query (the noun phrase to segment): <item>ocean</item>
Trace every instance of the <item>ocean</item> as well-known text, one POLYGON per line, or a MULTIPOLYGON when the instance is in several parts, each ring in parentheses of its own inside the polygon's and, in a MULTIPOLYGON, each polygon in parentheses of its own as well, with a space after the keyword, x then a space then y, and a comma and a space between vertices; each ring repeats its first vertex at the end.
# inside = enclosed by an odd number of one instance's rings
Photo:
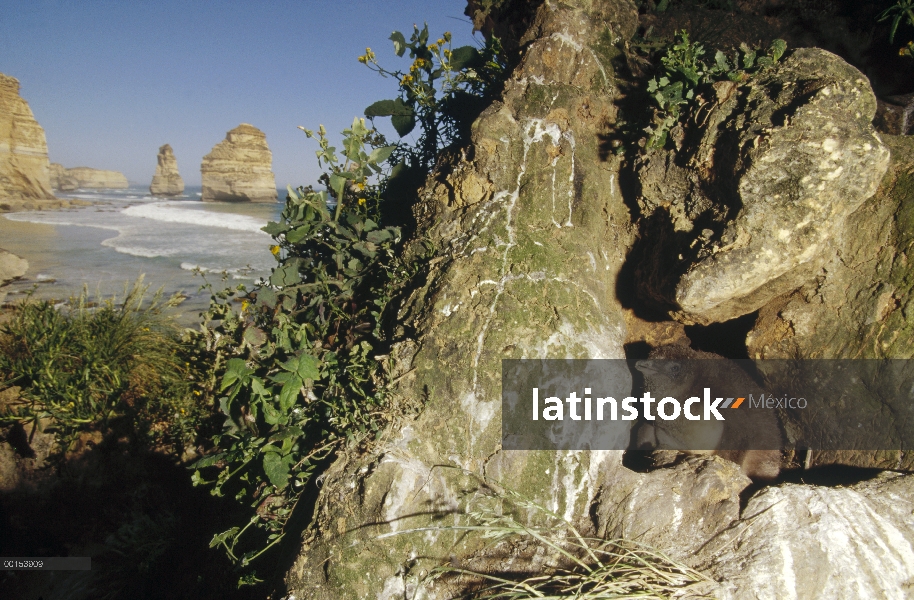
MULTIPOLYGON (((63 210, 23 212, 0 215, 0 247, 28 260, 30 267, 25 279, 10 284, 6 302, 14 302, 30 292, 36 298, 64 300, 87 286, 92 297, 123 296, 124 286, 142 275, 152 291, 162 287, 167 295, 178 291, 188 296, 182 307, 182 321, 192 321, 208 303, 209 292, 199 290, 205 279, 193 271, 200 270, 207 281, 218 287, 244 284, 250 287, 257 279, 267 276, 276 263, 270 251, 271 237, 260 230, 269 220, 277 220, 284 204, 214 203, 200 201, 201 187, 188 186, 183 196, 167 199, 150 196, 147 186, 133 186, 123 190, 75 190, 58 196, 94 201, 94 205, 63 210)), ((279 199, 285 199, 285 191, 279 191, 279 199)))

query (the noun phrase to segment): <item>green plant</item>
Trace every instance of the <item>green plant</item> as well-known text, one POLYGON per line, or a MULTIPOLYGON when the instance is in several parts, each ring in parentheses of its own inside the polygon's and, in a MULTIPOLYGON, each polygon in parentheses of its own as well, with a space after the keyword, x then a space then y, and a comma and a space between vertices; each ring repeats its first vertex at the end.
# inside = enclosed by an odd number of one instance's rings
POLYGON ((709 66, 702 59, 706 51, 701 44, 690 42, 688 34, 684 30, 677 35, 677 41, 670 45, 661 59, 662 73, 648 82, 647 89, 657 106, 652 122, 645 130, 649 134, 647 148, 661 148, 666 145, 671 128, 680 120, 684 107, 691 103, 704 85, 723 80, 739 83, 747 81, 753 72, 773 66, 781 58, 786 50, 786 43, 779 39, 772 43, 767 54, 759 57, 759 52, 743 44, 732 60, 720 49, 715 53, 714 62, 709 66))
POLYGON ((399 83, 399 96, 393 99, 377 101, 365 109, 365 116, 371 119, 390 116, 393 127, 400 137, 408 135, 417 124, 421 124, 421 132, 415 144, 398 146, 393 155, 393 164, 404 164, 428 173, 441 149, 465 138, 470 122, 503 76, 505 66, 501 57, 502 51, 498 38, 490 36, 481 51, 469 45, 451 49, 451 34, 447 32, 430 44, 428 28, 426 24, 420 31, 416 25, 408 43, 402 32, 395 31, 390 37, 397 56, 402 57, 408 49, 412 63, 406 72, 399 70, 391 71, 381 67, 370 47, 358 60, 381 75, 394 77, 399 83))
MULTIPOLYGON (((480 52, 468 47, 449 50, 450 34, 429 45, 427 28, 416 28, 409 44, 398 31, 391 38, 398 56, 408 49, 415 60, 408 74, 380 68, 370 48, 359 60, 385 76, 396 76, 400 84, 400 98, 373 103, 366 111, 367 117, 391 116, 397 133, 404 136, 419 125, 417 144, 387 144, 383 136, 359 117, 344 131, 341 151, 332 145, 323 126, 316 131, 300 127, 308 137, 318 140, 317 159, 326 170, 318 180, 326 189, 290 188, 280 220, 263 228, 276 242, 270 249, 278 263, 268 279, 249 291, 243 287, 215 292, 199 332, 189 332, 188 342, 199 360, 213 364, 213 385, 226 426, 213 439, 213 451, 193 465, 193 484, 210 486, 214 496, 228 495, 250 507, 250 519, 214 536, 210 545, 221 548, 242 568, 284 539, 296 506, 309 482, 342 444, 358 445, 371 440, 397 412, 388 405, 386 355, 391 339, 385 327, 387 306, 419 268, 398 258, 401 229, 385 224, 381 206, 393 177, 404 169, 430 171, 438 152, 468 130, 467 107, 487 94, 499 69, 492 45, 480 52), (240 312, 231 306, 241 296, 240 312)), ((260 582, 251 570, 243 573, 238 585, 260 582)))
POLYGON ((586 600, 617 598, 641 598, 662 599, 680 596, 690 585, 712 580, 699 572, 670 558, 660 551, 644 544, 624 539, 600 539, 582 535, 576 527, 554 512, 489 478, 482 477, 482 496, 475 501, 475 506, 465 514, 473 524, 403 530, 391 535, 399 535, 431 531, 473 531, 494 544, 501 542, 521 542, 530 552, 529 544, 546 551, 546 556, 553 557, 552 566, 540 573, 506 575, 463 568, 450 561, 430 572, 429 580, 458 575, 486 583, 466 597, 479 598, 499 598, 517 600, 532 598, 575 598, 586 600))
POLYGON ((892 44, 899 25, 906 17, 908 25, 914 26, 914 0, 897 0, 894 4, 883 11, 877 18, 877 23, 892 19, 889 37, 889 42, 892 44))
POLYGON ((0 330, 0 387, 20 386, 19 399, 4 408, 0 420, 42 426, 56 434, 61 451, 65 452, 80 433, 93 428, 104 431, 115 419, 125 423, 138 441, 149 447, 167 445, 179 454, 187 442, 192 441, 205 411, 193 369, 183 354, 177 328, 163 312, 182 301, 177 296, 164 301, 159 291, 147 305, 143 301, 147 288, 138 280, 125 294, 122 303, 112 298, 97 303, 89 302, 87 290, 60 310, 49 301, 25 302, 16 307, 14 315, 0 330))

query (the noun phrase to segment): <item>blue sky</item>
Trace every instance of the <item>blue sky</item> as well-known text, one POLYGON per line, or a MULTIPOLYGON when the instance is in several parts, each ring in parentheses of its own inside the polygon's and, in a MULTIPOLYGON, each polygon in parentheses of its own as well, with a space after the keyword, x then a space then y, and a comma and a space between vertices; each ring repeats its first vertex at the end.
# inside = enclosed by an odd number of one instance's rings
POLYGON ((21 91, 46 134, 50 159, 67 167, 84 166, 121 171, 133 182, 148 185, 154 172, 158 146, 171 143, 186 185, 200 185, 200 160, 230 129, 245 121, 265 131, 278 187, 313 183, 319 173, 314 154, 316 144, 295 127, 315 128, 322 123, 332 132, 340 132, 374 100, 393 97, 398 87, 392 79, 384 79, 356 61, 367 45, 375 51, 381 64, 389 68, 408 67, 408 57, 397 58, 388 37, 394 29, 409 35, 413 24, 428 22, 432 37, 451 30, 455 47, 473 42, 470 23, 463 13, 465 0, 331 1, 300 0, 244 1, 161 0, 154 2, 135 0, 0 0, 0 72, 20 79, 21 91))

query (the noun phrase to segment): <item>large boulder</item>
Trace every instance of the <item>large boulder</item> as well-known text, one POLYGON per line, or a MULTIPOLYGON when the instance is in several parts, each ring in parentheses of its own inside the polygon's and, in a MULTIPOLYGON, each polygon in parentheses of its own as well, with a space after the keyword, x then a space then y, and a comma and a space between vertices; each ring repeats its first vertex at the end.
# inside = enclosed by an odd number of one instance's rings
POLYGON ((690 562, 723 582, 713 595, 722 600, 745 598, 792 598, 797 600, 879 598, 910 598, 914 573, 914 476, 884 473, 880 477, 847 487, 819 487, 789 484, 765 490, 749 500, 739 520, 706 544, 690 562))
POLYGON ((28 104, 19 94, 19 83, 17 79, 0 73, 0 199, 8 198, 31 199, 50 199, 54 198, 50 182, 46 137, 43 129, 36 121, 28 104))
MULTIPOLYGON (((763 307, 746 341, 750 357, 757 359, 914 359, 914 285, 910 255, 914 240, 914 140, 910 136, 886 136, 884 140, 892 152, 891 166, 883 178, 877 193, 852 214, 848 226, 834 236, 832 255, 806 284, 777 297, 763 307)), ((848 396, 848 403, 833 403, 829 413, 786 415, 805 436, 821 436, 835 430, 834 423, 872 422, 872 415, 892 415, 886 421, 904 436, 914 429, 914 405, 908 389, 897 390, 890 373, 874 361, 871 368, 878 369, 870 379, 836 394, 848 396)), ((907 451, 857 451, 817 450, 805 460, 810 466, 836 464, 860 467, 914 470, 914 453, 907 451)), ((789 389, 789 383, 777 373, 769 373, 777 389, 789 389)), ((867 448, 865 443, 846 447, 867 448)))
POLYGON ((652 213, 653 229, 644 234, 652 249, 639 267, 642 295, 666 305, 675 318, 686 323, 722 322, 756 311, 772 299, 805 284, 834 253, 834 242, 842 235, 848 216, 875 193, 889 160, 889 152, 871 126, 877 103, 866 77, 835 55, 813 47, 794 51, 776 67, 762 72, 743 86, 726 81, 715 85, 716 97, 707 103, 699 142, 676 153, 656 152, 648 158, 640 172, 644 204, 652 213), (657 244, 656 237, 676 238, 657 244))
POLYGON ((156 170, 150 186, 150 192, 155 195, 160 196, 171 196, 180 195, 184 190, 184 183, 179 173, 176 160, 174 156, 172 148, 168 143, 159 148, 156 170))
POLYGON ((275 202, 278 196, 274 176, 271 169, 272 155, 267 145, 265 134, 252 125, 243 123, 227 133, 226 139, 215 145, 210 153, 204 157, 201 166, 202 188, 202 200, 235 202, 239 201, 260 202, 275 202))
POLYGON ((0 248, 0 301, 4 300, 6 293, 2 286, 11 281, 21 277, 27 272, 28 267, 28 263, 25 259, 0 248))

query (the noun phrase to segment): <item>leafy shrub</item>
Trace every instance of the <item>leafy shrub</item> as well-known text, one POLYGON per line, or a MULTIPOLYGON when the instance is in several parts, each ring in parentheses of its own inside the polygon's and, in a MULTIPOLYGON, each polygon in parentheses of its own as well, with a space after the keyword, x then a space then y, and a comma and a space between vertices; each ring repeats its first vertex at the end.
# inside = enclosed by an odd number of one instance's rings
POLYGON ((421 130, 415 145, 398 145, 392 156, 392 164, 410 166, 428 172, 441 149, 455 142, 463 141, 468 133, 470 124, 504 74, 504 65, 500 43, 496 37, 489 37, 481 51, 471 46, 451 49, 451 33, 447 33, 429 45, 429 32, 426 24, 421 31, 416 25, 408 43, 401 32, 394 32, 390 37, 399 58, 408 50, 413 61, 407 72, 387 70, 378 63, 370 47, 358 60, 383 76, 394 77, 399 83, 399 97, 376 102, 365 109, 365 116, 370 118, 390 116, 393 127, 399 136, 406 136, 420 123, 421 130))
POLYGON ((136 439, 148 447, 166 445, 179 454, 186 443, 193 440, 200 420, 206 412, 189 363, 183 353, 178 329, 163 312, 181 301, 176 297, 163 301, 159 292, 148 305, 142 301, 147 290, 138 280, 125 294, 122 304, 111 298, 96 305, 90 302, 86 291, 59 310, 49 301, 25 302, 16 307, 14 316, 0 328, 0 387, 20 386, 19 399, 5 408, 0 421, 45 424, 55 432, 62 451, 66 451, 81 431, 96 428, 104 431, 115 419, 127 424, 136 439))
MULTIPOLYGON (((213 495, 228 495, 251 508, 249 520, 214 536, 210 547, 222 547, 242 568, 285 538, 294 511, 308 483, 343 443, 355 445, 371 440, 397 412, 389 403, 385 362, 391 339, 386 330, 388 306, 420 266, 403 262, 398 255, 402 234, 399 227, 389 224, 384 208, 393 179, 407 169, 424 179, 442 148, 461 140, 470 108, 492 88, 499 64, 494 43, 481 50, 449 47, 450 34, 429 45, 427 28, 415 29, 409 44, 398 31, 391 38, 398 56, 409 50, 414 60, 409 73, 382 69, 369 48, 359 60, 385 76, 398 77, 400 97, 372 104, 365 112, 368 117, 390 116, 400 136, 420 126, 417 144, 388 144, 383 136, 359 117, 343 133, 342 149, 331 146, 325 129, 300 129, 320 143, 316 158, 326 171, 318 180, 326 189, 290 188, 280 220, 263 228, 276 239, 271 249, 278 263, 267 280, 250 289, 215 293, 200 330, 191 336, 196 357, 215 366, 216 380, 211 382, 225 420, 224 430, 213 438, 214 452, 194 464, 193 484, 211 486, 213 495), (241 311, 231 308, 236 293, 242 296, 241 311)), ((254 572, 247 572, 239 584, 258 582, 254 572)))
POLYGON ((759 56, 759 51, 742 44, 739 51, 731 59, 720 49, 715 53, 714 62, 709 66, 702 59, 706 51, 701 44, 690 42, 688 34, 684 30, 677 35, 677 41, 670 45, 661 59, 662 73, 649 81, 647 89, 657 106, 651 124, 645 130, 649 135, 646 148, 661 148, 666 145, 671 128, 680 120, 684 107, 694 102, 702 87, 713 82, 727 80, 737 83, 748 81, 751 75, 761 69, 773 66, 783 55, 786 50, 786 42, 779 39, 773 41, 767 54, 759 56))

